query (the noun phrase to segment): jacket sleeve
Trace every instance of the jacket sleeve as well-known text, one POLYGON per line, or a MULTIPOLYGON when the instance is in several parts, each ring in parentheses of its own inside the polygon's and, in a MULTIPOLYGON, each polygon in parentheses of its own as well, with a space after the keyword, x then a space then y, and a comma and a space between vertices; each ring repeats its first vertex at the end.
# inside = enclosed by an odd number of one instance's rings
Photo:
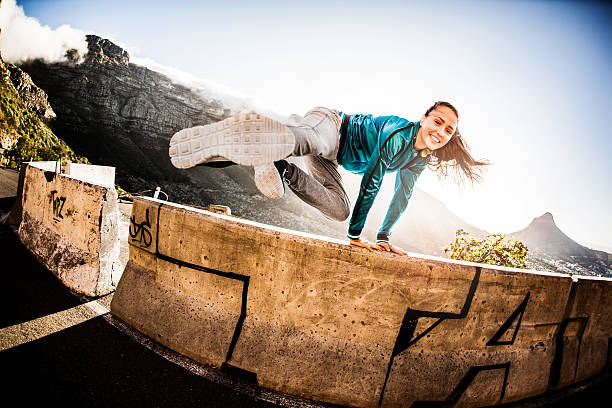
POLYGON ((413 191, 415 183, 424 168, 420 166, 418 167, 402 169, 397 172, 395 182, 395 192, 382 225, 378 233, 376 242, 389 242, 389 236, 394 225, 406 208, 413 191))
POLYGON ((354 239, 358 239, 363 229, 369 211, 380 188, 385 173, 389 165, 400 147, 392 137, 388 135, 388 139, 383 142, 382 146, 377 145, 368 162, 367 167, 362 179, 358 196, 353 211, 349 226, 347 237, 354 239))

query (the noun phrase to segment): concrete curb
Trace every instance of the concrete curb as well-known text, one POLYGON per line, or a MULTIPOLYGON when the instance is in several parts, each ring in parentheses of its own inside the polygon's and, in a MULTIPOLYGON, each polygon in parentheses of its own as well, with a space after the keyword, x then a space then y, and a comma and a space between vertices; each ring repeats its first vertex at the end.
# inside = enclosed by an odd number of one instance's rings
POLYGON ((73 165, 72 174, 58 172, 57 162, 39 162, 37 163, 24 163, 20 172, 18 196, 9 218, 10 223, 18 226, 18 235, 25 246, 53 273, 71 290, 93 297, 107 294, 115 289, 124 267, 120 262, 119 215, 116 192, 114 188, 114 168, 99 166, 73 165), (87 174, 97 174, 95 181, 87 174), (99 184, 85 180, 92 180, 99 184))

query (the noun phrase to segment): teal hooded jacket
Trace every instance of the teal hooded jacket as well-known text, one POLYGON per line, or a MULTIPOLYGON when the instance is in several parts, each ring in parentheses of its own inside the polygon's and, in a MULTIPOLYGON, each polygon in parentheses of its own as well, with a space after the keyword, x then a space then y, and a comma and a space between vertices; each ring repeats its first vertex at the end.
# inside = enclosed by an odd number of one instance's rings
MULTIPOLYGON (((381 186, 384 175, 389 172, 396 172, 395 191, 385 218, 377 236, 377 242, 388 242, 391 229, 405 209, 411 196, 415 182, 430 160, 430 155, 422 157, 414 146, 420 125, 419 122, 411 122, 398 116, 374 116, 357 114, 349 116, 346 131, 340 146, 337 159, 339 164, 350 172, 363 175, 358 196, 353 209, 347 237, 358 240, 363 229, 368 213, 381 186)), ((345 114, 341 113, 343 120, 345 114)))

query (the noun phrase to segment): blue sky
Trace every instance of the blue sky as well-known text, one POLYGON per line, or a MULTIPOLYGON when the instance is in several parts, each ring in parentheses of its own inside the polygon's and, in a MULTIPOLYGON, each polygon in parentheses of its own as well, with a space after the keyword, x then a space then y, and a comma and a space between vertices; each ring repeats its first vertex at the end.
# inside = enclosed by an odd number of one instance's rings
MULTIPOLYGON (((451 211, 478 227, 494 232, 510 232, 524 228, 533 218, 550 211, 560 229, 583 245, 612 251, 612 159, 612 128, 608 106, 612 88, 612 9, 598 2, 542 1, 442 1, 420 2, 394 1, 225 1, 103 1, 56 0, 52 1, 17 1, 27 15, 54 29, 64 25, 113 40, 128 49, 134 61, 144 57, 261 99, 262 103, 283 114, 300 113, 320 104, 353 113, 395 114, 415 121, 434 100, 449 100, 460 110, 460 127, 475 155, 493 161, 482 185, 460 189, 449 181, 441 182, 430 172, 420 177, 417 186, 442 200, 451 211)), ((387 187, 376 201, 378 206, 386 206, 387 187)), ((393 177, 388 177, 385 186, 392 185, 393 177)), ((347 175, 349 185, 357 182, 347 175)))

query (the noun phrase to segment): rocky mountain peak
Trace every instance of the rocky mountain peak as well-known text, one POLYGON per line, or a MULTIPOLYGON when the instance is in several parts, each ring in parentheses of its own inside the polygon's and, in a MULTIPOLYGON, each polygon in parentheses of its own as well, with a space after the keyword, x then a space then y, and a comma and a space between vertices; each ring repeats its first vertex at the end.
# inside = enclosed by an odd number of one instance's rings
POLYGON ((590 250, 586 248, 574 241, 559 229, 555 223, 551 212, 546 213, 534 219, 525 229, 509 234, 513 239, 519 240, 526 244, 530 249, 538 249, 550 254, 560 257, 583 256, 588 256, 590 250))
POLYGON ((53 123, 53 131, 80 154, 97 164, 111 165, 117 168, 117 182, 132 191, 144 190, 150 184, 135 178, 141 177, 145 180, 165 180, 184 181, 188 179, 187 175, 172 166, 168 156, 169 137, 181 129, 220 120, 228 116, 229 112, 220 102, 212 99, 205 101, 201 95, 161 74, 130 62, 128 53, 124 49, 108 40, 94 35, 87 35, 88 52, 83 63, 78 63, 80 56, 74 51, 68 53, 68 63, 49 63, 39 60, 28 61, 19 65, 49 96, 49 100, 58 117, 53 123))
MULTIPOLYGON (((108 40, 95 35, 87 35, 86 38, 88 45, 88 52, 85 58, 85 62, 92 64, 110 64, 126 66, 126 68, 129 64, 129 54, 122 48, 108 40)), ((74 56, 69 56, 69 59, 74 59, 74 56)))
POLYGON ((513 234, 519 234, 528 240, 532 240, 537 237, 536 240, 547 241, 554 239, 555 241, 574 242, 570 238, 565 235, 558 227, 554 221, 553 215, 549 212, 547 212, 542 215, 533 219, 529 225, 524 229, 513 234))
POLYGON ((53 119, 57 116, 48 102, 46 93, 33 82, 30 76, 19 68, 12 64, 6 64, 6 68, 8 71, 10 80, 16 90, 28 108, 32 109, 40 118, 48 122, 49 120, 53 119))
POLYGON ((527 262, 535 269, 574 274, 590 275, 597 274, 603 276, 609 276, 612 271, 612 256, 602 251, 596 251, 583 246, 573 240, 558 228, 550 211, 536 218, 524 229, 508 235, 513 239, 521 241, 529 248, 527 262))
POLYGON ((533 219, 532 224, 534 223, 539 224, 549 224, 556 225, 554 221, 553 215, 549 212, 547 212, 542 215, 533 219))

